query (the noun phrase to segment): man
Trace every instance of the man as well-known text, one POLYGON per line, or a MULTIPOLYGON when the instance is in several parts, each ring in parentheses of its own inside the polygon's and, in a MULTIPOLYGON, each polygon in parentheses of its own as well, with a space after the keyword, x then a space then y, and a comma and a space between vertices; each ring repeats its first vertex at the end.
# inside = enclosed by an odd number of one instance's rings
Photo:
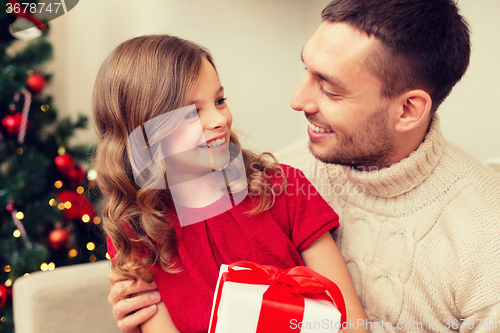
MULTIPOLYGON (((310 140, 290 146, 276 155, 279 161, 300 168, 340 216, 341 226, 334 234, 369 320, 361 324, 374 331, 426 331, 493 332, 500 329, 500 181, 497 174, 445 140, 441 134, 437 109, 466 71, 470 55, 469 29, 452 0, 334 0, 322 11, 323 23, 301 52, 307 71, 306 77, 290 102, 293 109, 304 112, 310 124, 307 130, 310 140)), ((129 312, 154 303, 155 293, 145 294, 131 301, 117 301, 121 285, 115 285, 109 297, 121 330, 129 333, 150 314, 146 308, 128 316, 129 312)))

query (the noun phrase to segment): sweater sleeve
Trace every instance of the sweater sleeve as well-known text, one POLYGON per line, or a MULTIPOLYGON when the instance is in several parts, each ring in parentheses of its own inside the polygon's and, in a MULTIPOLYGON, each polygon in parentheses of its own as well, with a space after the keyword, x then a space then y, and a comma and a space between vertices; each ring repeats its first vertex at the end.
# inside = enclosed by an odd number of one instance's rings
POLYGON ((449 325, 451 329, 458 327, 460 327, 459 333, 469 333, 496 332, 500 331, 500 304, 496 304, 475 313, 466 318, 459 321, 454 322, 446 323, 447 327, 449 325), (454 326, 455 323, 458 326, 454 326))
MULTIPOLYGON (((338 216, 307 179, 301 171, 292 167, 285 165, 281 165, 287 180, 286 186, 282 188, 282 193, 276 196, 275 203, 270 211, 271 215, 279 222, 282 229, 288 234, 290 239, 298 252, 302 251, 318 238, 326 232, 333 230, 339 226, 338 216)), ((272 180, 273 185, 277 186, 282 183, 282 179, 276 179, 280 177, 274 177, 272 180)))

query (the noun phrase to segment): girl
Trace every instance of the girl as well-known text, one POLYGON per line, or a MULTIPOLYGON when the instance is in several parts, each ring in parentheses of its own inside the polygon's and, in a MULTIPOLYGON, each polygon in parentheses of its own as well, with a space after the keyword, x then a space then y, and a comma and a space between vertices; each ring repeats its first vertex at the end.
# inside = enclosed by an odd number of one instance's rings
POLYGON ((203 48, 189 41, 166 35, 134 37, 118 46, 104 62, 97 76, 93 99, 93 112, 100 140, 96 155, 99 186, 108 199, 103 212, 103 226, 108 235, 108 250, 113 259, 112 270, 133 280, 156 281, 162 300, 155 315, 140 326, 143 332, 207 332, 212 302, 220 265, 242 260, 270 265, 285 269, 304 264, 335 282, 341 290, 345 299, 348 317, 351 322, 366 318, 341 256, 330 234, 338 225, 338 217, 326 202, 322 199, 300 171, 277 163, 270 154, 257 155, 239 148, 239 142, 231 130, 232 118, 211 55, 203 48))

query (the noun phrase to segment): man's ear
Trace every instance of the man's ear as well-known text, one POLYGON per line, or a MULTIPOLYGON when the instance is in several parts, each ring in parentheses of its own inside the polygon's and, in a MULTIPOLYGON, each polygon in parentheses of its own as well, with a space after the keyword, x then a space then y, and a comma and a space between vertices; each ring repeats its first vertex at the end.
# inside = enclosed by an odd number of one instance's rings
POLYGON ((426 123, 429 118, 430 111, 432 106, 432 100, 429 94, 422 90, 412 90, 404 93, 397 98, 396 101, 398 105, 398 113, 395 128, 398 132, 407 132, 422 125, 422 124, 426 123))

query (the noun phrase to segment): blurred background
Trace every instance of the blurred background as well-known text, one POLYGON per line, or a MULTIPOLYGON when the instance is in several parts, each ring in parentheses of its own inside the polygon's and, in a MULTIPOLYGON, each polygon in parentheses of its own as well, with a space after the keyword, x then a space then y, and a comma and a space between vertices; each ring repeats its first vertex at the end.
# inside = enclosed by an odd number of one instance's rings
MULTIPOLYGON (((289 105, 291 97, 305 75, 305 71, 299 56, 302 48, 321 23, 320 12, 329 0, 150 0, 141 2, 126 0, 84 0, 65 15, 52 21, 50 39, 54 48, 54 60, 50 64, 49 71, 55 75, 47 91, 53 95, 55 104, 62 115, 76 116, 77 112, 91 115, 91 97, 94 80, 100 65, 109 53, 124 40, 144 34, 173 34, 199 43, 208 48, 214 56, 222 84, 225 88, 229 106, 234 116, 234 128, 238 130, 244 146, 259 151, 275 151, 296 140, 306 136, 307 123, 302 113, 294 112, 289 105)), ((471 26, 473 50, 469 70, 439 110, 445 137, 480 160, 500 157, 500 106, 497 100, 500 87, 500 0, 459 0, 458 4, 471 26)), ((91 124, 85 132, 80 131, 72 140, 90 142, 96 138, 91 124)))

